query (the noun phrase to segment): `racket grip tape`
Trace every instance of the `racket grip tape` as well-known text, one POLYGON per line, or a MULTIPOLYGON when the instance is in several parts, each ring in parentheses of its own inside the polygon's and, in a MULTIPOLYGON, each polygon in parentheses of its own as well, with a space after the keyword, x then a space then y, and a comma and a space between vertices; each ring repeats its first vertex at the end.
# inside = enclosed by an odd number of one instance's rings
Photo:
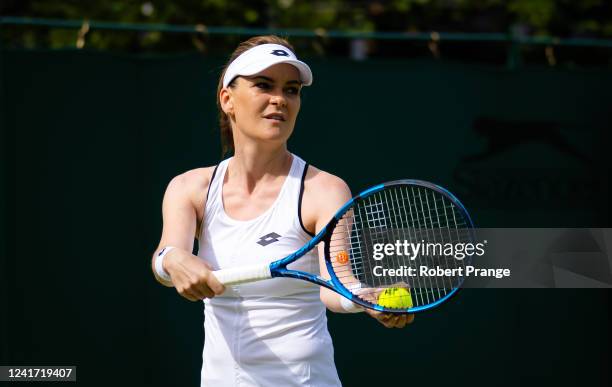
POLYGON ((232 268, 215 271, 213 273, 218 280, 224 285, 233 285, 257 281, 272 278, 269 264, 259 264, 257 265, 252 265, 232 268))

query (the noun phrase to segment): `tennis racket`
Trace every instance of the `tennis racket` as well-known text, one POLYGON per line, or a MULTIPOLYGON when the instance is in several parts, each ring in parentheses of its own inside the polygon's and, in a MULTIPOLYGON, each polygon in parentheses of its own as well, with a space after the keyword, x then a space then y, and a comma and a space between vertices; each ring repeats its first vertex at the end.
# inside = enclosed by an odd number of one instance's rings
POLYGON ((420 272, 422 265, 428 268, 457 269, 469 264, 470 256, 458 260, 448 248, 474 241, 473 223, 466 209, 454 195, 440 186, 420 180, 399 180, 377 185, 360 193, 342 206, 326 226, 305 245, 290 255, 269 264, 252 265, 218 270, 213 273, 223 285, 232 285, 279 277, 286 277, 305 280, 330 289, 361 306, 384 312, 397 313, 414 313, 432 308, 447 300, 457 292, 464 279, 464 275, 438 276, 420 272), (322 242, 324 246, 325 263, 330 276, 329 280, 312 273, 288 269, 287 265, 299 259, 322 242))

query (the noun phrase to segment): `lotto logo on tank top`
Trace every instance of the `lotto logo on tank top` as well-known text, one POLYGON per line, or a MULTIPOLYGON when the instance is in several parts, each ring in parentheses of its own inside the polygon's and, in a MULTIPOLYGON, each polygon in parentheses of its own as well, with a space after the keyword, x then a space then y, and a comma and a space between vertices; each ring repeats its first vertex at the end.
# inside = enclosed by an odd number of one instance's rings
POLYGON ((261 237, 260 237, 259 241, 255 242, 257 243, 264 247, 268 245, 278 241, 281 236, 281 235, 278 234, 274 232, 265 235, 261 237))

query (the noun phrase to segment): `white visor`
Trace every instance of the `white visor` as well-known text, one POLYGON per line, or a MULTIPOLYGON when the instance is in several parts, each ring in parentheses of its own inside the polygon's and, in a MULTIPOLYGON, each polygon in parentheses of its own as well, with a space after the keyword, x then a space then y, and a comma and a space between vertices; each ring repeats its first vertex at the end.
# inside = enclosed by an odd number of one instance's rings
POLYGON ((300 76, 300 80, 304 86, 308 86, 312 84, 312 72, 307 64, 299 60, 291 50, 284 46, 276 44, 263 44, 254 47, 246 51, 239 56, 228 66, 223 79, 223 87, 227 87, 232 80, 238 76, 249 76, 254 75, 278 63, 287 63, 292 65, 298 69, 300 76))

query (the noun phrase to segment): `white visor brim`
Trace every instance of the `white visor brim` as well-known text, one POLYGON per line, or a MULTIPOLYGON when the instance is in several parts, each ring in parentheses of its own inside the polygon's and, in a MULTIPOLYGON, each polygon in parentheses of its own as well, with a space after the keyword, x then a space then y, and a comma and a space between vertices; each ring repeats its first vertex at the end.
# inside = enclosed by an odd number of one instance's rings
POLYGON ((300 76, 300 80, 304 86, 308 86, 312 84, 313 79, 310 67, 305 63, 297 59, 294 53, 285 46, 274 44, 263 44, 252 48, 246 51, 233 61, 228 67, 223 80, 223 87, 227 87, 236 76, 252 76, 274 65, 281 63, 285 63, 290 64, 297 68, 300 76))

